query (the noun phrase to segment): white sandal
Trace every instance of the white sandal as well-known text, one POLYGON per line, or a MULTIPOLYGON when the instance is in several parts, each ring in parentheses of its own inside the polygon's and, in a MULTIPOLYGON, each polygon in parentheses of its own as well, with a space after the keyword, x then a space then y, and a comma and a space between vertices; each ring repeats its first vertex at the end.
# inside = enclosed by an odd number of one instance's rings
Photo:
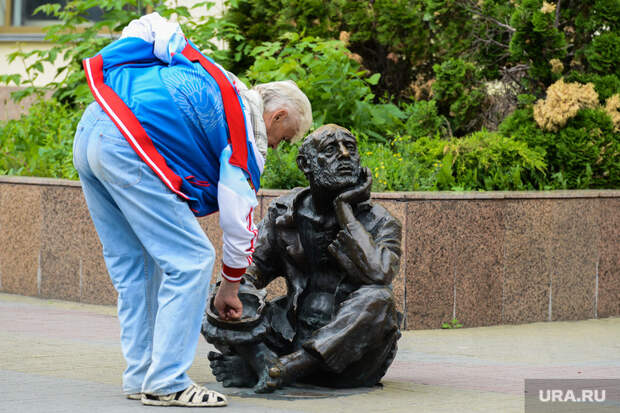
POLYGON ((187 389, 166 395, 152 395, 143 393, 141 400, 143 405, 164 406, 202 407, 211 407, 226 406, 227 402, 226 397, 218 392, 212 391, 202 386, 191 384, 187 389))

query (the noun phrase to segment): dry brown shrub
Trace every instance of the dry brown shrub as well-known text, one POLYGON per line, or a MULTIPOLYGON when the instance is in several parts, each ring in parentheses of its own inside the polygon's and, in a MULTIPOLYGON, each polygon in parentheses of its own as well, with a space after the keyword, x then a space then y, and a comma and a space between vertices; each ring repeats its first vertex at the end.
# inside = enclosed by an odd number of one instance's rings
POLYGON ((580 109, 596 107, 598 104, 598 96, 592 83, 583 85, 578 83, 565 83, 562 78, 547 88, 547 98, 538 100, 534 106, 533 111, 534 118, 536 122, 543 130, 556 131, 564 126, 570 118, 574 117, 580 109))
POLYGON ((345 54, 349 59, 353 60, 362 65, 363 64, 363 60, 362 56, 356 53, 345 52, 345 54))
POLYGON ((612 120, 614 127, 614 132, 620 132, 620 94, 614 94, 606 100, 605 110, 612 120))
POLYGON ((565 35, 567 40, 570 42, 573 42, 576 34, 575 29, 571 26, 565 26, 563 29, 565 35))
POLYGON ((555 13, 556 7, 557 6, 553 3, 549 3, 545 1, 543 1, 543 5, 540 10, 541 12, 546 14, 549 13, 555 13))
POLYGON ((564 65, 563 64, 559 59, 555 58, 549 61, 550 66, 551 64, 551 69, 552 73, 557 74, 558 74, 562 73, 564 69, 564 65))
POLYGON ((433 97, 432 86, 436 79, 432 79, 426 80, 425 75, 418 74, 415 80, 410 84, 410 88, 412 95, 416 101, 423 100, 428 100, 433 97))

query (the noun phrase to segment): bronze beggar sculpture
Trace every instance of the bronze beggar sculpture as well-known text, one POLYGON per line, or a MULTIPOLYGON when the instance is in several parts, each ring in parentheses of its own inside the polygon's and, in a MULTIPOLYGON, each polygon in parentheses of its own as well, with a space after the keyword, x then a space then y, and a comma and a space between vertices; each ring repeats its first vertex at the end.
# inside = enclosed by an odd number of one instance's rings
POLYGON ((244 305, 243 315, 240 321, 227 322, 219 319, 213 304, 214 290, 211 296, 202 330, 203 336, 220 351, 208 354, 214 376, 226 387, 253 387, 257 393, 269 392, 296 381, 330 387, 355 387, 376 385, 383 376, 396 355, 401 314, 397 312, 391 287, 392 278, 398 273, 401 251, 401 224, 382 207, 369 202, 372 177, 369 170, 361 167, 355 137, 347 130, 336 125, 325 125, 306 138, 299 152, 297 163, 310 182, 310 188, 298 188, 272 202, 266 215, 260 224, 253 262, 242 279, 239 295, 244 305), (266 303, 264 287, 280 275, 286 280, 288 294, 266 303))

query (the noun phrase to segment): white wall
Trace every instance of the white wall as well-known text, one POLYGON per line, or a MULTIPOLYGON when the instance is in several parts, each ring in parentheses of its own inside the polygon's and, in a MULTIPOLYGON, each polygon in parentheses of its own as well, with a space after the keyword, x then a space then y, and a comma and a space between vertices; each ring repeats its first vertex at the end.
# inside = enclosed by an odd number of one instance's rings
MULTIPOLYGON (((9 64, 8 60, 8 56, 13 52, 21 48, 22 51, 27 52, 34 50, 45 49, 50 47, 50 43, 40 42, 8 42, 6 43, 0 43, 0 74, 13 74, 17 73, 22 75, 22 80, 27 77, 24 62, 22 59, 18 58, 9 64)), ((34 79, 34 84, 37 86, 42 86, 53 80, 57 69, 62 63, 59 58, 55 66, 48 63, 44 64, 45 73, 39 74, 38 78, 34 79)), ((31 58, 25 62, 26 66, 37 59, 31 58)))

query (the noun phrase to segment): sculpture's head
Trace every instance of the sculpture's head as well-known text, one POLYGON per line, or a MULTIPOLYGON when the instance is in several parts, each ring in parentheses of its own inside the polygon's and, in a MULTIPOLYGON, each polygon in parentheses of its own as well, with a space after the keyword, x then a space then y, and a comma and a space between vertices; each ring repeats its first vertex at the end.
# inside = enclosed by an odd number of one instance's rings
POLYGON ((329 124, 321 127, 306 137, 299 151, 297 162, 299 168, 305 175, 314 189, 323 189, 329 192, 341 192, 347 188, 354 186, 359 180, 361 171, 360 158, 357 148, 356 138, 345 128, 333 124, 329 124))

